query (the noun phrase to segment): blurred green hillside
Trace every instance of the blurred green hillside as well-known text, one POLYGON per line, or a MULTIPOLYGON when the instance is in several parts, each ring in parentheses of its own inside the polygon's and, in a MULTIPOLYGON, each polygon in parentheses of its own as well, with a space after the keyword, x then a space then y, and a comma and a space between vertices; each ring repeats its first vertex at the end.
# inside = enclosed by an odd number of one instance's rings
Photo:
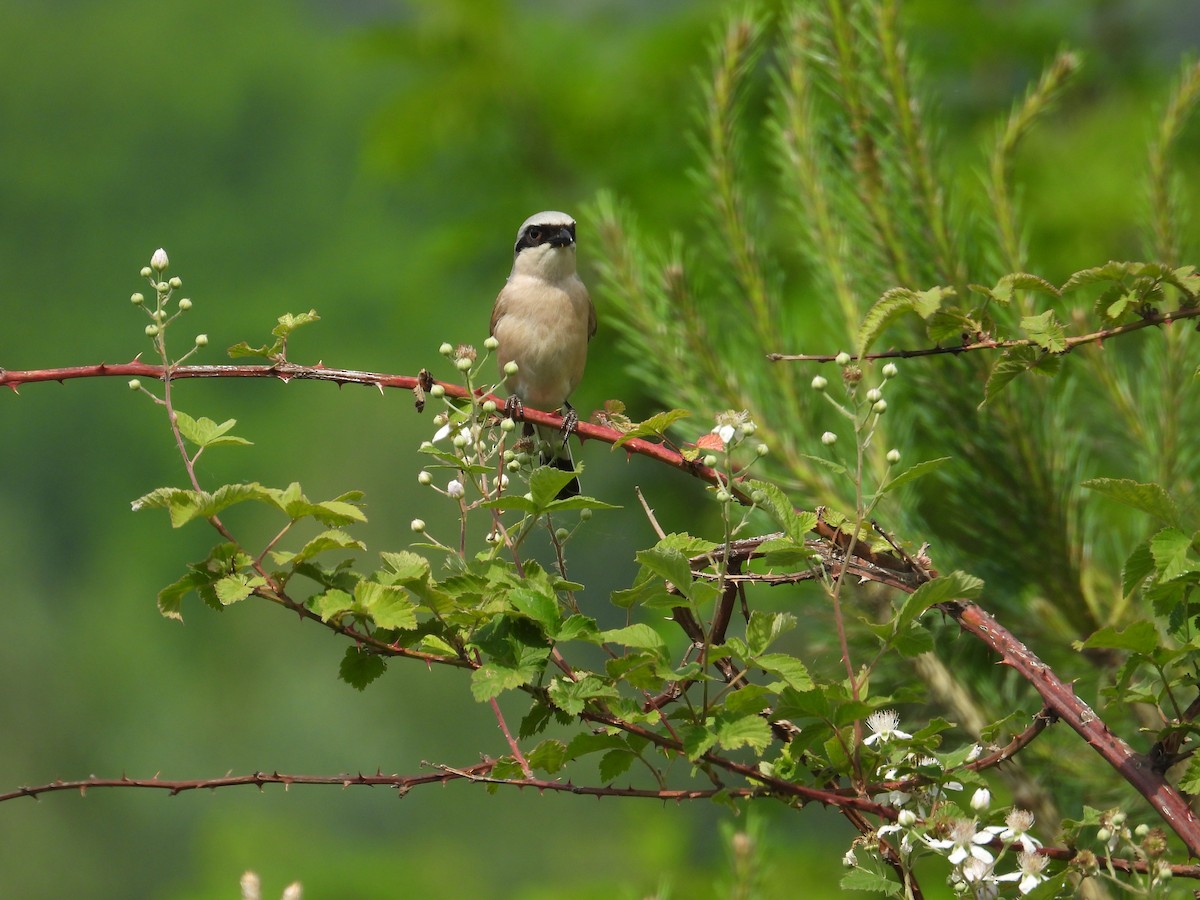
MULTIPOLYGON (((323 318, 288 345, 293 361, 406 375, 426 366, 449 380, 439 343, 482 343, 492 300, 508 271, 514 229, 531 211, 557 207, 577 214, 585 279, 593 250, 585 211, 599 189, 610 189, 636 209, 645 231, 694 238, 702 227, 691 178, 696 74, 725 3, 589 1, 558 6, 501 0, 399 2, 15 2, 0 4, 0 366, 13 370, 128 360, 150 349, 128 298, 155 248, 165 246, 195 308, 175 333, 210 335, 203 362, 224 362, 220 347, 264 341, 278 314, 316 309, 323 318)), ((190 602, 184 626, 159 617, 154 595, 214 542, 201 524, 173 532, 161 512, 132 514, 131 499, 184 478, 162 413, 116 378, 33 385, 0 397, 0 596, 5 623, 0 659, 0 790, 83 776, 197 778, 270 769, 289 772, 420 771, 423 760, 465 766, 504 748, 489 710, 473 702, 461 675, 396 664, 363 694, 335 680, 344 644, 278 611, 244 603, 219 615, 190 602)), ((316 787, 164 796, 146 791, 103 791, 0 804, 0 897, 233 897, 244 869, 259 871, 269 897, 297 878, 311 897, 451 896, 520 897, 707 896, 728 872, 718 833, 722 809, 540 796, 460 786, 418 789, 399 802, 391 791, 316 787)), ((1082 50, 1086 72, 1054 121, 1035 135, 1022 157, 1034 257, 1050 279, 1106 259, 1138 256, 1131 237, 1146 136, 1182 53, 1200 45, 1200 10, 1191 2, 917 2, 906 5, 910 34, 964 190, 976 190, 982 141, 1060 43, 1082 50)), ((179 385, 178 404, 191 414, 234 419, 253 446, 206 453, 199 474, 206 480, 300 481, 314 499, 364 489, 370 523, 359 534, 372 551, 406 547, 413 516, 444 522, 445 510, 417 485, 418 445, 434 428, 403 393, 260 381, 179 385)), ((573 551, 573 574, 596 606, 633 576, 632 551, 653 538, 631 490, 640 483, 667 527, 691 527, 706 514, 700 486, 590 444, 583 449, 589 492, 626 510, 597 518, 573 551)), ((849 828, 828 812, 768 814, 766 896, 833 896, 849 828)), ((641 418, 660 406, 632 382, 598 294, 599 328, 586 381, 573 400, 583 415, 618 396, 641 418)), ((811 334, 785 336, 798 348, 827 351, 815 319, 811 334)), ((1181 158, 1198 167, 1194 130, 1181 158)))

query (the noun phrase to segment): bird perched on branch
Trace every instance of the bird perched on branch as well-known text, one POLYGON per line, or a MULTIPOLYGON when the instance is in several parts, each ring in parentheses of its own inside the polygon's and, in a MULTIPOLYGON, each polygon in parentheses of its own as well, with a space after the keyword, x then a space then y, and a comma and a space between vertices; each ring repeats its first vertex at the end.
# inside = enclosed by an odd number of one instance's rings
MULTIPOLYGON (((562 433, 549 436, 549 450, 541 450, 542 462, 568 472, 575 469, 567 442, 579 419, 567 400, 583 376, 588 343, 596 330, 595 310, 576 269, 576 222, 571 216, 559 211, 543 211, 528 218, 518 230, 511 273, 495 301, 489 330, 498 342, 497 355, 509 397, 505 410, 515 418, 520 417, 525 404, 543 411, 563 410, 562 433), (510 361, 518 367, 512 375, 503 371, 510 361)), ((559 498, 578 495, 580 483, 575 478, 560 491, 559 498)), ((528 422, 523 432, 528 436, 535 432, 528 422)))

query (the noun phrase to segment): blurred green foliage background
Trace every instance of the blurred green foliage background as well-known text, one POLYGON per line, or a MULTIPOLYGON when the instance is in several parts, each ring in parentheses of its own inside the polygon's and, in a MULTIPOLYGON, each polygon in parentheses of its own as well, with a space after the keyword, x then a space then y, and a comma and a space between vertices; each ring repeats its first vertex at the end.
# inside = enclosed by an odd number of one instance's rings
MULTIPOLYGON (((150 3, 145 0, 39 3, 0 4, 0 367, 21 369, 128 360, 149 348, 128 298, 154 248, 164 246, 196 307, 174 334, 209 333, 208 363, 238 340, 262 343, 278 314, 316 308, 323 318, 289 345, 293 361, 406 374, 425 366, 450 379, 437 344, 482 341, 492 300, 508 270, 515 226, 539 208, 576 212, 585 279, 590 251, 586 206, 603 187, 630 202, 647 232, 695 237, 701 221, 691 178, 696 73, 723 3, 583 1, 556 6, 513 0, 150 3)), ((280 612, 247 602, 218 615, 190 603, 183 626, 158 617, 153 596, 214 542, 201 524, 174 532, 160 513, 132 514, 129 500, 184 477, 161 412, 111 378, 32 386, 0 397, 0 593, 5 622, 0 661, 0 790, 86 775, 195 778, 257 770, 417 772, 425 760, 463 766, 504 748, 488 709, 472 702, 462 675, 397 664, 361 695, 335 679, 344 645, 280 612)), ((235 789, 170 797, 147 791, 97 791, 0 805, 0 897, 232 897, 242 870, 260 871, 268 897, 299 878, 311 897, 466 895, 493 897, 708 895, 729 873, 718 832, 723 810, 485 791, 461 784, 397 797, 384 789, 235 789)), ((1034 257, 1051 280, 1110 258, 1132 258, 1145 141, 1181 55, 1200 41, 1200 11, 1189 1, 914 2, 905 5, 910 36, 963 190, 977 190, 982 145, 996 120, 1063 42, 1082 51, 1086 71, 1053 123, 1038 131, 1022 155, 1034 257)), ((236 419, 253 447, 205 454, 202 479, 301 483, 314 499, 363 488, 371 523, 359 533, 372 551, 405 547, 411 517, 447 522, 432 493, 417 489, 418 445, 433 428, 404 395, 320 384, 235 381, 179 386, 179 406, 194 415, 236 419)), ((653 540, 631 491, 641 483, 666 526, 704 531, 701 487, 590 444, 583 452, 590 493, 627 507, 622 515, 598 516, 574 548, 572 574, 596 607, 633 575, 632 550, 653 540)), ((764 895, 832 896, 850 831, 832 812, 766 811, 764 895)), ((601 328, 576 405, 584 414, 620 396, 636 419, 659 409, 627 376, 598 295, 601 328)), ((828 351, 817 328, 771 349, 828 351)), ((1194 136, 1182 167, 1197 167, 1194 136)))

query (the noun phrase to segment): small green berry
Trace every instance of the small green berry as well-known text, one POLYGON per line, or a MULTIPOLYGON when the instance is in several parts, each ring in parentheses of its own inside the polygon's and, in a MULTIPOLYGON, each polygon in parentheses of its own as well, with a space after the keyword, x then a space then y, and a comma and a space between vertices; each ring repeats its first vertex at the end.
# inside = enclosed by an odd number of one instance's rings
POLYGON ((565 542, 570 535, 570 532, 565 527, 561 527, 555 530, 555 540, 559 543, 565 542))
POLYGON ((501 430, 505 432, 511 432, 515 429, 516 425, 515 421, 508 418, 506 418, 501 421, 500 426, 501 430))
POLYGON ((750 499, 756 505, 761 505, 766 502, 767 496, 764 491, 759 490, 751 492, 750 499))
POLYGON ((505 467, 508 471, 514 473, 519 472, 521 468, 521 462, 515 459, 508 462, 505 467))
POLYGON ((586 508, 580 511, 580 521, 589 521, 592 517, 593 510, 586 508))

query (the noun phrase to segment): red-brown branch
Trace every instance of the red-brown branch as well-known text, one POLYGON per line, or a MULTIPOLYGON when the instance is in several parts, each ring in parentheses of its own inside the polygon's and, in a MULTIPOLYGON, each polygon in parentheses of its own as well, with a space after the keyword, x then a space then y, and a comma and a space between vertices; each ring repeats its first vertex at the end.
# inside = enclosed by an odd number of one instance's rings
MULTIPOLYGON (((906 359, 940 355, 953 355, 984 350, 1001 350, 1029 346, 1038 346, 1030 338, 1002 340, 980 340, 954 346, 882 351, 851 358, 859 361, 885 359, 906 359)), ((1082 345, 1102 342, 1107 339, 1150 327, 1165 325, 1177 320, 1187 319, 1200 316, 1200 307, 1187 307, 1168 313, 1149 313, 1136 321, 1086 334, 1065 338, 1066 349, 1061 353, 1067 353, 1082 345)), ((777 352, 767 354, 767 360, 775 361, 835 362, 838 354, 786 354, 777 352)))

